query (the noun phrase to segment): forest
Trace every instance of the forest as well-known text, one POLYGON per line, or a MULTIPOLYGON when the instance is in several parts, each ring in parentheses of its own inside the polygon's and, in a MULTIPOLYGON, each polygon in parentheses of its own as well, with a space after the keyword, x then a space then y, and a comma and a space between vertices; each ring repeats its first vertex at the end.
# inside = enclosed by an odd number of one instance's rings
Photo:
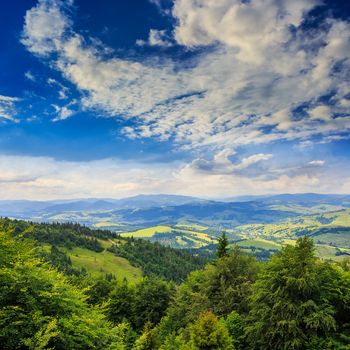
POLYGON ((254 256, 244 253, 236 246, 229 249, 225 235, 218 239, 215 257, 210 259, 130 238, 121 240, 116 234, 102 230, 92 230, 76 224, 41 224, 5 219, 0 219, 0 348, 5 349, 101 349, 139 350, 143 349, 176 350, 216 349, 265 350, 350 350, 350 260, 345 258, 339 263, 316 258, 313 239, 301 236, 294 245, 286 245, 266 262, 258 261, 254 256), (110 240, 117 241, 106 248, 114 254, 119 254, 143 270, 143 276, 134 283, 108 273, 97 278, 85 270, 74 268, 67 252, 76 245, 98 253, 105 248, 110 240))

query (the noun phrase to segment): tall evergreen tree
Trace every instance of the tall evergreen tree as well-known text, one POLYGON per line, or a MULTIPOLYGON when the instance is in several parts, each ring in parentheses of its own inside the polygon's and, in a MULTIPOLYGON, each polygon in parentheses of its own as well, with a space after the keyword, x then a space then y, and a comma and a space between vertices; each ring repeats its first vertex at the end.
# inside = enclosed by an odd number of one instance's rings
POLYGON ((331 346, 332 336, 338 327, 335 317, 337 309, 333 303, 337 303, 342 293, 340 289, 340 275, 330 264, 322 262, 315 257, 313 242, 311 238, 300 238, 294 246, 288 246, 284 248, 271 259, 253 287, 253 294, 251 304, 251 309, 248 320, 249 324, 246 329, 249 344, 251 349, 267 350, 342 349, 331 346))
POLYGON ((217 253, 216 253, 218 258, 221 258, 228 255, 228 245, 229 243, 227 238, 226 233, 224 230, 222 233, 222 236, 218 238, 218 244, 217 253))

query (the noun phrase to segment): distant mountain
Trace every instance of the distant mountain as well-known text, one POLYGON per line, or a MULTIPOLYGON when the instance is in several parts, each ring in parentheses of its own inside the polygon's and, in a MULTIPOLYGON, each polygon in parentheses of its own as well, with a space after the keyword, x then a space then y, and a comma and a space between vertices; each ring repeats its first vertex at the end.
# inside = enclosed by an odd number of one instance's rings
POLYGON ((126 209, 132 209, 158 207, 169 206, 174 206, 198 202, 203 202, 204 200, 195 197, 176 195, 161 194, 157 195, 140 195, 119 199, 91 199, 69 200, 45 201, 11 200, 4 200, 0 201, 0 216, 11 216, 25 218, 29 218, 32 216, 38 216, 63 212, 94 211, 104 211, 126 209))
POLYGON ((262 202, 270 204, 296 204, 303 205, 308 207, 318 205, 339 205, 347 207, 350 207, 350 195, 319 194, 311 193, 307 193, 303 194, 283 194, 266 197, 261 199, 262 202))
POLYGON ((132 210, 126 209, 116 211, 112 214, 122 222, 151 225, 160 224, 173 224, 177 222, 195 222, 204 223, 212 225, 223 225, 227 223, 234 226, 249 223, 272 223, 285 218, 297 216, 295 213, 270 209, 262 203, 254 202, 234 203, 230 203, 211 201, 191 203, 182 205, 148 208, 140 208, 132 210))
POLYGON ((110 223, 114 227, 123 225, 130 227, 145 227, 150 225, 169 224, 175 224, 181 222, 203 223, 210 227, 225 226, 229 227, 248 224, 261 223, 267 224, 276 222, 299 215, 308 215, 332 211, 350 207, 350 195, 330 195, 307 193, 305 194, 285 194, 266 196, 253 196, 235 197, 233 201, 226 200, 222 201, 206 200, 194 197, 187 196, 163 194, 155 195, 141 195, 120 199, 90 199, 47 201, 0 201, 0 216, 5 216, 49 222, 56 221, 62 222, 67 221, 79 222, 92 227, 100 222, 110 223))
POLYGON ((317 205, 338 205, 346 207, 350 207, 350 195, 328 194, 306 193, 300 194, 286 194, 268 195, 264 195, 256 196, 252 195, 233 197, 223 199, 220 201, 229 202, 247 202, 251 201, 263 203, 269 205, 284 204, 282 205, 291 204, 303 205, 309 207, 317 205))
POLYGON ((0 216, 21 216, 25 217, 44 210, 49 206, 55 203, 54 201, 50 201, 46 202, 42 201, 17 200, 0 200, 0 216))
POLYGON ((139 195, 132 197, 125 198, 118 201, 120 208, 149 208, 153 207, 174 206, 182 205, 186 204, 193 203, 207 202, 204 200, 199 198, 188 196, 176 195, 162 194, 157 195, 139 195))

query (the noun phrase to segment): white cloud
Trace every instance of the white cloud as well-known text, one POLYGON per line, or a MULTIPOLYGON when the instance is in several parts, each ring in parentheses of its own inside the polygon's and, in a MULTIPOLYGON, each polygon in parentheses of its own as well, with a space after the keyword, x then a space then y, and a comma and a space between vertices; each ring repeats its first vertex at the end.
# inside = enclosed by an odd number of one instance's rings
POLYGON ((106 116, 122 116, 126 118, 136 118, 138 124, 123 131, 130 137, 158 137, 163 140, 171 137, 183 147, 235 148, 240 145, 266 143, 277 140, 306 140, 315 135, 332 136, 350 131, 350 116, 346 107, 347 95, 350 90, 346 75, 349 70, 348 52, 350 27, 348 22, 329 20, 327 27, 302 33, 301 25, 305 14, 316 5, 317 1, 298 0, 294 1, 254 0, 246 2, 235 0, 204 1, 186 0, 175 0, 173 15, 178 23, 174 30, 175 39, 180 43, 189 47, 200 45, 211 45, 211 50, 200 54, 188 64, 162 59, 144 59, 140 62, 118 58, 105 58, 106 48, 86 43, 83 37, 73 31, 70 19, 60 2, 41 0, 37 6, 27 12, 24 29, 23 42, 31 52, 40 56, 52 54, 52 64, 83 93, 83 107, 103 110, 106 116), (335 91, 333 107, 325 106, 323 111, 317 110, 317 99, 335 91), (311 118, 295 115, 295 108, 306 103, 312 104, 311 118), (331 118, 336 113, 343 113, 343 118, 331 118), (339 61, 338 71, 332 70, 339 61), (289 30, 294 27, 294 34, 289 30), (312 117, 317 112, 318 118, 312 117))
POLYGON ((56 80, 52 78, 48 78, 47 81, 47 83, 51 86, 56 86, 59 88, 58 92, 58 96, 61 100, 69 98, 68 97, 68 95, 69 89, 65 86, 56 80))
POLYGON ((18 118, 15 118, 16 112, 15 103, 20 100, 19 99, 15 97, 0 95, 0 121, 1 119, 14 122, 18 122, 18 118))
POLYGON ((178 19, 178 24, 175 29, 175 37, 178 42, 186 46, 210 45, 218 42, 237 49, 236 57, 244 63, 249 62, 259 64, 264 62, 275 54, 282 55, 281 47, 291 39, 290 26, 299 26, 305 13, 316 5, 320 1, 306 0, 283 1, 267 0, 240 1, 224 0, 212 1, 176 0, 172 14, 178 19))
POLYGON ((238 161, 234 161, 229 158, 235 154, 235 152, 229 149, 224 149, 215 155, 212 160, 208 160, 199 158, 194 160, 188 165, 186 167, 202 173, 217 174, 238 174, 255 164, 271 159, 274 156, 271 154, 266 154, 260 153, 251 155, 242 159, 238 161))
POLYGON ((65 106, 60 106, 53 104, 52 106, 54 109, 56 113, 56 117, 51 120, 54 122, 64 120, 74 115, 75 111, 70 108, 69 107, 75 103, 74 99, 73 101, 65 106))
POLYGON ((313 160, 309 162, 310 165, 315 166, 322 166, 326 163, 325 162, 324 160, 313 160))
POLYGON ((50 53, 55 51, 65 32, 69 28, 70 22, 67 16, 62 15, 62 12, 60 6, 64 4, 54 0, 39 0, 38 5, 27 12, 25 17, 24 34, 21 42, 28 48, 28 50, 38 55, 47 55, 50 53))
POLYGON ((146 45, 155 46, 167 47, 171 46, 171 41, 170 43, 169 38, 165 30, 150 29, 148 41, 140 40, 136 40, 136 44, 140 46, 146 45))
MULTIPOLYGON (((318 173, 310 174, 301 172, 289 175, 281 174, 273 178, 265 178, 260 176, 248 177, 240 173, 200 171, 196 168, 182 163, 173 162, 164 164, 160 163, 145 164, 118 159, 106 159, 82 162, 56 160, 51 158, 42 157, 10 156, 0 155, 0 189, 3 199, 25 198, 30 199, 36 199, 110 197, 118 198, 143 193, 147 194, 162 193, 184 194, 188 195, 212 197, 227 197, 252 193, 259 194, 289 192, 301 192, 316 191, 322 193, 343 192, 345 184, 350 184, 350 177, 344 175, 349 169, 337 171, 320 168, 318 173)), ((255 161, 262 157, 255 156, 255 161)))
POLYGON ((325 105, 321 105, 309 110, 309 114, 311 119, 319 119, 325 121, 329 121, 332 117, 332 113, 331 108, 325 105))
POLYGON ((51 120, 55 122, 57 121, 64 120, 70 117, 74 114, 74 111, 70 109, 66 106, 61 107, 54 105, 55 108, 58 116, 51 120))

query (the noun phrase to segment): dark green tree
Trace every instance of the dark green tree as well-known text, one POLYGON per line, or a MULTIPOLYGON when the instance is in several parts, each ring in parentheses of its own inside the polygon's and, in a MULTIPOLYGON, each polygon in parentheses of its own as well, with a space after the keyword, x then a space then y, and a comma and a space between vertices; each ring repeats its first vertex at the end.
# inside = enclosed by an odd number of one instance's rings
POLYGON ((126 280, 119 282, 112 292, 110 294, 110 299, 107 305, 107 311, 108 319, 112 321, 115 325, 124 321, 130 322, 133 318, 133 309, 135 301, 135 290, 133 286, 129 286, 126 280))
POLYGON ((135 290, 135 295, 133 307, 133 316, 132 321, 136 328, 137 329, 142 329, 147 322, 155 326, 165 314, 172 296, 172 286, 167 281, 154 277, 145 277, 141 282, 136 285, 135 290))
POLYGON ((254 286, 251 302, 251 308, 246 329, 250 349, 268 350, 339 349, 332 346, 332 338, 337 330, 337 308, 341 309, 341 277, 338 271, 328 263, 323 263, 315 257, 313 241, 309 238, 299 238, 295 246, 287 246, 279 253, 275 254, 265 268, 254 286))
POLYGON ((228 255, 228 245, 229 243, 225 231, 223 231, 222 234, 222 236, 218 238, 218 246, 216 254, 219 259, 228 255))
POLYGON ((238 247, 235 247, 231 253, 226 257, 219 259, 213 264, 208 264, 204 270, 191 273, 183 284, 179 287, 175 296, 168 309, 165 317, 161 320, 160 324, 156 327, 157 333, 162 343, 168 334, 175 332, 193 322, 203 313, 211 309, 217 316, 224 317, 236 310, 242 314, 247 313, 248 309, 249 298, 251 294, 252 286, 259 270, 259 266, 254 257, 242 253, 238 247))

